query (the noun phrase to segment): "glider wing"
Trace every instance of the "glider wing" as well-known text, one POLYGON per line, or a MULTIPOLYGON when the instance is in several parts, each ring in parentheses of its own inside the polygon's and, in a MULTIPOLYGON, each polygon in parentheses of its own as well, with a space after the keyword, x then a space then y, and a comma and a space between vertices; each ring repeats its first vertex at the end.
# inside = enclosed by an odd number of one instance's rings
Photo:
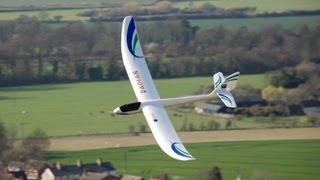
POLYGON ((127 73, 136 96, 139 101, 149 100, 154 99, 158 99, 160 98, 158 93, 153 82, 152 78, 146 63, 139 39, 134 18, 131 16, 127 16, 123 21, 122 31, 121 38, 121 49, 123 61, 127 73))
MULTIPOLYGON (((132 16, 127 16, 123 21, 122 31, 121 38, 121 49, 123 60, 124 65, 137 99, 142 102, 145 102, 149 100, 155 100, 160 99, 159 95, 156 89, 154 84, 150 73, 145 60, 139 40, 135 22, 132 16)), ((171 123, 163 105, 155 102, 142 107, 142 110, 149 126, 156 140, 160 147, 165 153, 174 158, 180 160, 193 160, 194 158, 187 151, 183 145, 178 137, 174 128, 171 123)))
POLYGON ((177 135, 175 130, 171 123, 163 105, 158 105, 154 104, 156 105, 149 105, 145 106, 142 110, 154 137, 162 150, 168 155, 173 158, 184 161, 190 160, 194 160, 195 158, 189 153, 181 142, 178 136, 177 135))

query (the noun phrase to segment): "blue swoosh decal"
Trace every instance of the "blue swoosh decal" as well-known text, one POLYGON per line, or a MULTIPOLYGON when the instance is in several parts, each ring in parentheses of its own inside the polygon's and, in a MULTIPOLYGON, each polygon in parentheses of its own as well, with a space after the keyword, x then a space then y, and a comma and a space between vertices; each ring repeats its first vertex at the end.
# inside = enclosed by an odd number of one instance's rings
POLYGON ((229 101, 232 106, 232 102, 226 95, 218 93, 219 96, 222 96, 220 97, 228 101, 228 103, 229 101))
POLYGON ((222 77, 218 76, 219 78, 217 82, 215 84, 215 89, 221 82, 221 78, 222 77))
POLYGON ((135 22, 134 24, 134 19, 132 18, 129 24, 127 34, 127 46, 129 51, 134 57, 138 58, 142 58, 144 56, 139 56, 135 54, 135 50, 138 39, 137 33, 135 33, 136 31, 135 22), (134 45, 133 43, 134 41, 134 45), (137 40, 134 40, 135 39, 137 40))
POLYGON ((190 154, 181 150, 175 145, 180 144, 182 143, 176 142, 174 143, 172 143, 171 147, 174 152, 179 155, 183 157, 189 158, 193 158, 190 154))

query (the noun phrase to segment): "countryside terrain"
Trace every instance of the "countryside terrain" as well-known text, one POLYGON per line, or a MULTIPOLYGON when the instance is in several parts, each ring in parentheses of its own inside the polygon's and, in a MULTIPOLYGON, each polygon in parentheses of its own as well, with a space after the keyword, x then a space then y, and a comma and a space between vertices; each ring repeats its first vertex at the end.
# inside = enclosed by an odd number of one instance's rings
MULTIPOLYGON (((142 114, 130 116, 111 116, 112 109, 122 104, 137 101, 128 80, 114 81, 105 81, 81 82, 80 77, 75 83, 62 83, 51 82, 47 84, 9 87, 0 87, 0 121, 10 133, 16 133, 17 144, 39 127, 50 137, 51 144, 42 158, 51 163, 74 164, 79 158, 85 163, 91 163, 99 157, 114 164, 118 174, 125 173, 144 176, 147 180, 152 176, 163 172, 168 173, 171 179, 199 179, 214 166, 219 166, 224 180, 235 179, 239 175, 244 179, 278 179, 285 180, 300 179, 319 180, 320 156, 320 132, 319 128, 311 128, 307 116, 261 117, 237 117, 232 119, 232 127, 226 131, 225 125, 229 118, 200 115, 174 107, 167 109, 170 119, 189 152, 196 157, 196 161, 184 162, 176 161, 166 156, 156 144, 152 135, 147 128, 146 133, 138 133, 138 126, 147 125, 142 114), (186 123, 192 123, 196 128, 213 120, 222 125, 215 131, 204 131, 184 132, 179 130, 186 123), (131 126, 135 126, 134 132, 129 132, 131 126)), ((303 61, 312 62, 316 70, 320 68, 317 53, 317 39, 310 40, 309 34, 316 34, 320 21, 320 14, 310 15, 242 18, 190 19, 189 29, 199 27, 201 33, 211 28, 216 28, 214 32, 219 32, 219 26, 227 29, 227 33, 236 37, 237 32, 244 37, 254 37, 262 31, 270 33, 260 45, 254 46, 240 41, 225 49, 221 44, 228 43, 232 45, 233 41, 222 41, 218 48, 222 48, 223 55, 236 54, 234 57, 224 56, 209 53, 190 60, 216 60, 222 68, 226 59, 229 64, 226 71, 234 71, 231 64, 238 61, 235 57, 240 55, 242 61, 251 58, 252 49, 263 51, 274 48, 278 51, 269 51, 282 56, 257 55, 259 58, 277 62, 279 67, 273 69, 289 66, 294 67, 303 61), (296 37, 304 37, 305 48, 294 46, 296 37), (296 52, 304 50, 301 56, 293 58, 291 51, 296 52), (244 45, 246 50, 238 54, 238 44, 244 45), (300 59, 291 64, 285 60, 300 59)), ((134 6, 155 8, 155 1, 143 0, 58 0, 54 1, 48 0, 0 0, 0 20, 4 28, 10 20, 14 21, 22 15, 36 17, 37 21, 25 21, 36 27, 52 28, 49 32, 61 33, 63 28, 81 29, 78 36, 84 32, 91 32, 90 28, 102 25, 108 30, 120 27, 120 22, 90 22, 90 18, 78 15, 87 11, 123 7, 134 6)), ((319 0, 218 0, 200 0, 198 1, 175 1, 169 6, 180 9, 197 7, 210 4, 224 9, 256 7, 249 15, 268 13, 280 13, 293 10, 300 11, 315 11, 320 9, 319 0)), ((190 95, 212 84, 212 77, 189 77, 165 79, 160 77, 154 81, 162 98, 190 95)), ((0 67, 0 74, 11 75, 16 69, 6 70, 11 65, 19 64, 24 57, 6 55, 7 51, 12 44, 21 48, 22 55, 30 53, 30 77, 35 74, 38 64, 34 62, 40 46, 30 50, 28 44, 25 46, 14 38, 7 42, 8 47, 2 48, 0 42, 0 53, 3 63, 0 67), (18 63, 8 63, 6 57, 11 60, 18 63)), ((260 89, 269 86, 264 70, 258 74, 248 75, 240 75, 239 86, 250 86, 260 89)), ((122 66, 119 52, 115 55, 109 51, 103 55, 108 55, 107 59, 93 56, 87 61, 86 68, 95 67, 103 60, 104 69, 115 61, 122 66)), ((105 44, 111 44, 106 49, 117 46, 118 34, 111 30, 104 34, 105 44)), ((83 54, 72 54, 66 57, 62 52, 63 65, 59 66, 61 72, 69 69, 67 62, 83 58, 83 54)), ((52 57, 44 55, 44 68, 43 73, 52 71, 51 63, 59 48, 59 43, 52 52, 52 57)), ((171 39, 167 49, 181 50, 181 42, 186 46, 189 42, 177 41, 164 33, 163 37, 171 39)), ((186 58, 174 52, 161 59, 161 63, 172 62, 176 59, 180 59, 176 65, 186 58)), ((24 37, 23 32, 34 32, 25 26, 26 30, 20 27, 14 37, 24 37)), ((138 26, 146 27, 156 21, 140 21, 138 26)), ((149 34, 147 43, 152 45, 152 35, 149 34)), ((0 39, 4 41, 8 38, 6 33, 0 39)), ((158 44, 166 42, 160 38, 158 44)), ((250 44, 257 42, 252 38, 250 44)), ((70 49, 79 50, 70 45, 70 49)), ((9 52, 19 52, 15 49, 9 52)), ((316 80, 310 83, 316 85, 316 80)))
MULTIPOLYGON (((137 101, 129 81, 119 81, 115 82, 94 82, 27 86, 0 88, 0 120, 5 123, 6 127, 17 130, 18 138, 28 134, 37 128, 45 129, 47 134, 51 136, 81 135, 86 134, 111 133, 128 132, 128 125, 136 125, 140 123, 146 124, 145 120, 142 114, 127 116, 111 116, 112 110, 123 104, 137 101)), ((164 79, 154 80, 161 97, 165 98, 192 95, 201 86, 209 86, 212 82, 212 77, 196 77, 192 78, 164 79)), ((169 115, 176 129, 179 129, 185 121, 192 122, 198 127, 202 121, 206 122, 212 120, 213 117, 193 114, 195 113, 179 112, 169 109, 169 115), (182 116, 176 116, 173 114, 182 114, 182 116)), ((266 85, 265 76, 261 74, 257 75, 241 75, 239 81, 239 85, 248 85, 248 81, 253 86, 257 87, 262 87, 266 85)), ((261 128, 269 125, 255 123, 253 119, 248 118, 237 123, 237 128, 261 128)), ((215 120, 220 119, 221 123, 227 120, 223 118, 214 118, 215 120)))
POLYGON ((223 179, 229 180, 234 179, 240 174, 242 179, 258 179, 262 177, 269 179, 279 179, 284 180, 301 179, 316 180, 320 178, 319 169, 320 165, 319 163, 320 157, 318 151, 320 147, 320 140, 287 140, 285 141, 253 141, 231 142, 200 143, 192 144, 185 144, 190 153, 195 156, 198 160, 185 162, 175 161, 168 157, 156 146, 150 146, 123 148, 118 148, 80 151, 53 151, 46 154, 45 159, 53 163, 57 161, 67 164, 74 164, 77 159, 81 159, 85 163, 93 162, 97 157, 101 157, 106 161, 110 161, 116 166, 118 173, 126 172, 131 174, 142 175, 148 179, 151 176, 164 172, 168 173, 171 179, 200 179, 204 172, 211 169, 214 165, 220 167, 223 179), (127 166, 125 166, 125 153, 127 157, 127 166))
MULTIPOLYGON (((137 3, 148 6, 155 1, 138 0, 126 1, 109 1, 105 0, 89 1, 74 0, 70 1, 63 0, 57 1, 27 1, 16 0, 12 1, 6 0, 1 0, 0 13, 0 20, 4 21, 13 20, 22 15, 37 17, 46 21, 52 21, 53 24, 56 16, 61 16, 61 22, 57 23, 60 27, 62 22, 78 21, 85 22, 89 20, 89 17, 79 16, 79 13, 82 13, 88 10, 99 9, 109 4, 110 5, 121 6, 124 4, 137 3), (29 9, 24 11, 23 8, 34 7, 36 10, 29 9)), ((276 1, 260 0, 258 3, 254 0, 238 0, 240 1, 226 0, 217 1, 211 0, 200 0, 198 1, 189 1, 173 2, 173 7, 180 9, 182 8, 198 6, 207 3, 220 8, 224 8, 255 7, 256 9, 254 13, 277 12, 282 12, 290 10, 316 10, 320 8, 320 3, 316 0, 307 0, 303 1, 297 0, 286 0, 276 1)), ((198 26, 201 28, 205 28, 219 26, 223 26, 229 29, 235 29, 244 26, 251 30, 257 30, 268 25, 279 24, 286 28, 294 28, 298 26, 302 23, 308 24, 312 27, 318 24, 320 20, 319 15, 315 15, 313 16, 276 17, 264 18, 244 18, 239 19, 235 18, 227 19, 203 19, 191 20, 192 25, 198 26)))

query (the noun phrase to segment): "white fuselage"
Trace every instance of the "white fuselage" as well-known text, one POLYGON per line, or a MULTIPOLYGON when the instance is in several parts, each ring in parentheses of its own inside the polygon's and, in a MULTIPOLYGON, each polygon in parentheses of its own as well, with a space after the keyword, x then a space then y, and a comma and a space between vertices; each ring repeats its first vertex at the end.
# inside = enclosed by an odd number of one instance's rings
POLYGON ((159 99, 147 100, 144 101, 127 104, 121 106, 116 108, 113 112, 113 114, 118 115, 126 115, 138 113, 142 112, 143 107, 147 106, 148 105, 160 105, 165 107, 177 105, 191 102, 209 99, 214 97, 215 95, 214 90, 212 93, 204 95, 199 95, 182 97, 174 98, 159 99))

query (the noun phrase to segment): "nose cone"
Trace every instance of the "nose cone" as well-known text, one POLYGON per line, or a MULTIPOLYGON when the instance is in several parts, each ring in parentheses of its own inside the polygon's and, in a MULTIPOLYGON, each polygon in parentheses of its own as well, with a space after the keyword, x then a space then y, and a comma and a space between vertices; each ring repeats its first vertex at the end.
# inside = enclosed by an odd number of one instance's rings
POLYGON ((122 114, 122 112, 118 106, 117 108, 113 110, 113 114, 117 115, 122 114))

